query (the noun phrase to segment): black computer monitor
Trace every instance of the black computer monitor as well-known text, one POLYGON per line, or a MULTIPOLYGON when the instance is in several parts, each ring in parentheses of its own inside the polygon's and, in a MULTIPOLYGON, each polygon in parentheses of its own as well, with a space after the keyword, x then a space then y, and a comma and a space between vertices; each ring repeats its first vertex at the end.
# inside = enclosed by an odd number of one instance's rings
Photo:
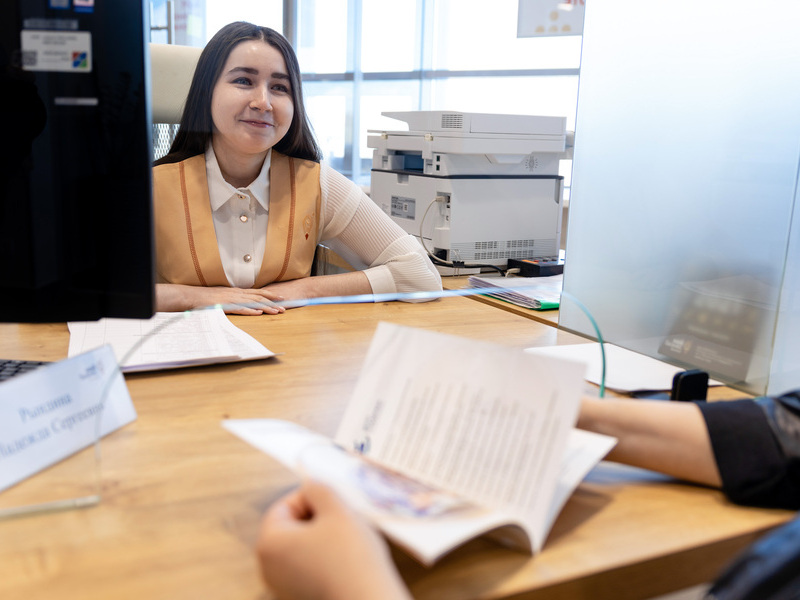
POLYGON ((137 0, 0 0, 0 197, 0 322, 44 322, 97 319, 103 317, 149 318, 154 312, 154 257, 152 223, 151 176, 152 158, 149 77, 147 1, 137 0))

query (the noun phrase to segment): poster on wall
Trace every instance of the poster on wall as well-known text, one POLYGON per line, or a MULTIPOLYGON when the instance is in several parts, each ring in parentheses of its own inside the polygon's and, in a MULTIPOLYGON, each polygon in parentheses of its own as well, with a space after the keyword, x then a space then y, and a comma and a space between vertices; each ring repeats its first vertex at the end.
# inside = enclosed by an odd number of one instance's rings
POLYGON ((174 43, 180 45, 203 47, 207 41, 205 20, 206 10, 206 0, 175 0, 173 4, 174 8, 174 43))
POLYGON ((518 18, 517 37, 529 37, 567 35, 581 35, 583 27, 585 0, 519 0, 518 9, 518 18))

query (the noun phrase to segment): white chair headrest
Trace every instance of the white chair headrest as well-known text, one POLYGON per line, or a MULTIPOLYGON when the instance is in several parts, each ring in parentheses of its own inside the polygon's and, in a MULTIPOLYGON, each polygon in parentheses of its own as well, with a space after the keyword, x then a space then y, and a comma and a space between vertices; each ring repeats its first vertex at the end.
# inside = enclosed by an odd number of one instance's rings
POLYGON ((179 123, 192 78, 202 49, 196 47, 149 43, 151 67, 151 88, 152 118, 154 123, 179 123))

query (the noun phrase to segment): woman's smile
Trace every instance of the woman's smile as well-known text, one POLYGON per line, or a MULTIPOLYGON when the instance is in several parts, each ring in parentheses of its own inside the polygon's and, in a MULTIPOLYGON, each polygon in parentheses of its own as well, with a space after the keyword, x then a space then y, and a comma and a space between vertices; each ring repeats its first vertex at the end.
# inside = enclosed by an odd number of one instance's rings
MULTIPOLYGON (((277 49, 261 40, 244 41, 233 48, 214 87, 212 97, 212 119, 214 127, 212 142, 217 156, 224 162, 232 161, 240 165, 249 164, 256 175, 265 155, 288 131, 294 116, 294 108, 290 80, 283 56, 277 49)), ((233 166, 220 164, 224 168, 233 166)))

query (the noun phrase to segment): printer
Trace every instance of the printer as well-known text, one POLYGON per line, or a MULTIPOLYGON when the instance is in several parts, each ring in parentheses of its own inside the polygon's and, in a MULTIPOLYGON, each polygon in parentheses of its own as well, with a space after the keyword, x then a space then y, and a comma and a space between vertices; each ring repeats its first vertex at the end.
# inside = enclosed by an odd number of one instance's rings
POLYGON ((417 237, 429 253, 438 258, 437 267, 443 275, 452 274, 454 265, 462 273, 479 272, 482 268, 473 265, 506 267, 509 259, 558 259, 561 235, 563 177, 559 175, 559 160, 569 157, 565 117, 473 113, 446 111, 382 112, 386 116, 406 123, 409 130, 391 131, 369 130, 368 147, 374 148, 371 175, 371 197, 376 204, 407 232, 417 237))

